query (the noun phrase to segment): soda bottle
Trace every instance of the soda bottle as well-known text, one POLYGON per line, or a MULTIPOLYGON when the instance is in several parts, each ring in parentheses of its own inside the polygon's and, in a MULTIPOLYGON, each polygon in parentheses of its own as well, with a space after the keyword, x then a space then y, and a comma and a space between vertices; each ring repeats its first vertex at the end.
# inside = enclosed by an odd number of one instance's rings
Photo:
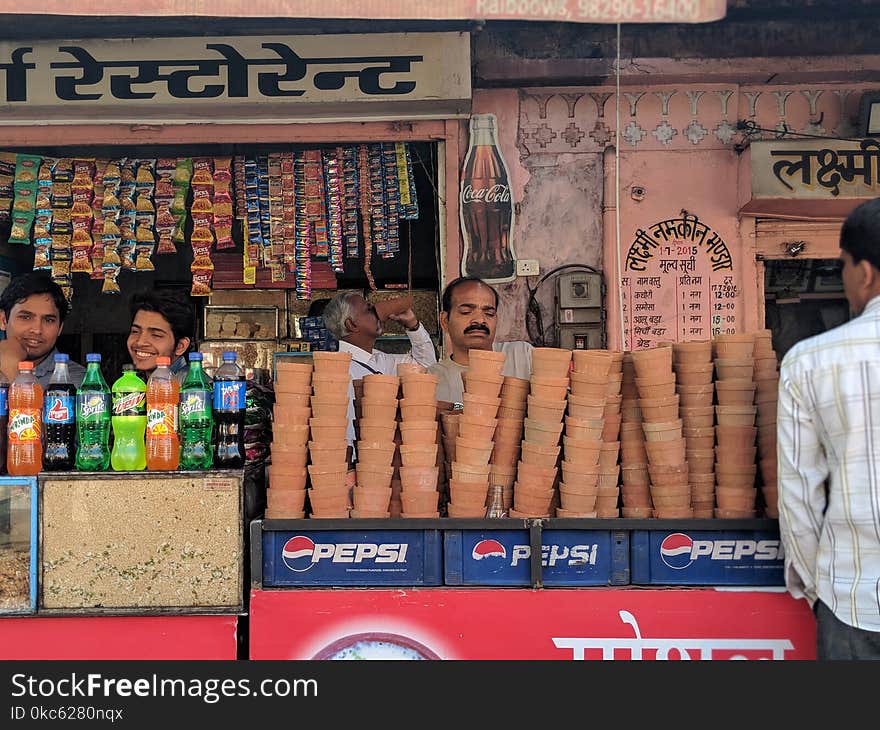
POLYGON ((80 471, 104 471, 108 469, 110 460, 110 449, 109 445, 111 418, 110 390, 101 371, 101 355, 97 353, 87 353, 86 358, 87 364, 84 378, 76 394, 76 422, 78 443, 76 451, 76 469, 80 471))
POLYGON ((146 451, 146 465, 149 470, 177 470, 179 463, 178 409, 179 397, 179 384, 170 370, 170 357, 156 357, 157 366, 148 379, 146 399, 147 412, 146 451))
POLYGON ((7 454, 7 469, 9 474, 15 476, 33 476, 38 474, 42 467, 42 454, 41 427, 43 399, 42 387, 33 374, 34 362, 22 361, 19 365, 19 373, 12 382, 9 388, 8 399, 9 416, 7 454))
POLYGON ((180 421, 181 435, 180 468, 186 470, 199 470, 210 469, 213 463, 212 440, 212 387, 202 367, 203 353, 191 352, 189 356, 189 367, 187 375, 180 392, 180 421))
POLYGON ((8 411, 8 396, 9 382, 4 374, 0 370, 0 474, 6 473, 7 451, 8 411))
POLYGON ((76 437, 75 414, 76 389, 69 375, 68 354, 55 353, 54 358, 54 370, 49 384, 44 395, 43 420, 44 441, 43 464, 45 471, 68 471, 74 468, 76 453, 76 437))
POLYGON ((511 198, 509 170, 500 153, 497 137, 495 116, 491 114, 476 114, 471 117, 469 145, 461 173, 460 214, 465 247, 462 259, 463 275, 474 276, 490 281, 511 281, 514 277, 514 259, 512 241, 514 210, 511 198))
POLYGON ((213 386, 213 406, 216 431, 214 457, 214 467, 219 468, 239 469, 243 467, 245 459, 244 434, 246 403, 246 384, 243 370, 238 366, 236 352, 223 352, 223 364, 215 371, 213 386))
POLYGON ((146 392, 148 386, 137 374, 133 364, 124 364, 122 376, 115 381, 111 389, 112 401, 112 415, 111 422, 114 439, 111 455, 111 465, 113 470, 118 471, 130 470, 135 472, 146 468, 145 433, 147 422, 146 392))

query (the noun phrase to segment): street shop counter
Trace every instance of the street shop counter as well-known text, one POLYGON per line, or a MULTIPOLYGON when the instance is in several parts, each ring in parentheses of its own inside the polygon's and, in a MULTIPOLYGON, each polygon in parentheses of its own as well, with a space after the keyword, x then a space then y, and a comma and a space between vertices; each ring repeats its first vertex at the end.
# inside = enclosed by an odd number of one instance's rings
POLYGON ((245 598, 245 531, 242 470, 213 470, 198 472, 43 472, 35 477, 0 477, 0 659, 236 658, 238 650, 237 629, 245 598))
POLYGON ((783 557, 776 520, 507 519, 503 520, 424 519, 306 520, 256 520, 251 523, 251 591, 249 605, 249 656, 253 659, 377 658, 480 659, 815 659, 815 621, 807 601, 792 599, 783 586, 783 557))

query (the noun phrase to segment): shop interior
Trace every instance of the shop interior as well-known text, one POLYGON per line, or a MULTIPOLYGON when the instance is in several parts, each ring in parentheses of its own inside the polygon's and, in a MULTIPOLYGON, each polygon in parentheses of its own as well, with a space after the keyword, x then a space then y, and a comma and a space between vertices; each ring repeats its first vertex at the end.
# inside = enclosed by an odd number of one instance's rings
POLYGON ((765 326, 773 332, 773 346, 780 360, 793 345, 806 338, 819 334, 846 322, 850 316, 849 307, 844 294, 841 272, 841 262, 837 259, 788 258, 764 261, 765 326))
MULTIPOLYGON (((197 324, 196 343, 201 346, 206 339, 205 310, 219 300, 223 305, 240 304, 243 308, 254 301, 253 295, 240 296, 241 290, 270 289, 275 295, 271 302, 278 307, 275 337, 263 344, 267 350, 298 350, 301 337, 297 319, 308 314, 311 301, 332 298, 338 291, 356 291, 370 297, 390 296, 400 290, 412 290, 416 300, 417 313, 437 343, 439 336, 438 316, 440 271, 440 245, 438 195, 438 145, 432 142, 410 142, 409 146, 418 201, 418 218, 399 222, 399 250, 393 254, 365 256, 360 213, 357 220, 360 243, 356 257, 344 251, 343 270, 334 272, 327 261, 312 255, 312 296, 299 300, 291 282, 271 283, 267 270, 258 270, 255 285, 242 285, 243 228, 241 219, 233 219, 232 238, 236 247, 210 253, 215 267, 212 296, 191 296, 197 324), (372 291, 365 267, 368 262, 376 289, 372 291)), ((118 278, 120 294, 102 294, 102 281, 81 273, 73 274, 72 308, 57 346, 77 362, 84 362, 87 351, 101 353, 104 373, 117 374, 128 359, 125 344, 130 323, 129 300, 134 293, 155 288, 178 288, 190 293, 193 253, 189 243, 193 220, 188 220, 185 244, 177 244, 177 254, 152 255, 155 271, 121 271, 118 278)), ((335 147, 343 143, 330 141, 325 145, 195 145, 124 147, 47 147, 5 150, 51 157, 130 158, 245 156, 252 157, 273 152, 335 147)), ((0 221, 0 290, 8 278, 33 269, 34 247, 8 243, 10 223, 0 221)), ((408 344, 401 328, 391 325, 376 347, 391 352, 405 349, 408 344)), ((189 210, 194 192, 189 190, 187 205, 189 210)))

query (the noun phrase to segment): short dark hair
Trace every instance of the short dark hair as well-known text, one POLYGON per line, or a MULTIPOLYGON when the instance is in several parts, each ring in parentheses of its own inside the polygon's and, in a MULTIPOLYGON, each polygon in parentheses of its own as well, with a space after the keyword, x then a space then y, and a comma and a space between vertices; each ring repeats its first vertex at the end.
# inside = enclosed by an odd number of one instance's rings
POLYGON ((846 218, 841 229, 839 247, 849 253, 855 264, 865 259, 875 268, 880 269, 880 198, 875 198, 856 207, 846 218))
POLYGON ((448 314, 451 312, 452 302, 452 295, 455 289, 460 286, 467 283, 477 283, 487 287, 492 291, 494 295, 496 309, 499 302, 499 296, 497 291, 490 285, 478 277, 469 276, 465 277, 460 277, 455 279, 448 284, 444 290, 441 299, 441 309, 448 314))
POLYGON ((181 291, 173 289, 159 289, 134 294, 131 301, 130 312, 133 321, 139 311, 150 311, 158 313, 167 320, 171 327, 175 340, 175 344, 185 337, 189 338, 192 344, 195 338, 195 318, 192 306, 187 295, 181 291))
POLYGON ((8 319, 14 305, 35 294, 47 294, 51 296, 59 313, 60 322, 63 323, 69 311, 69 304, 60 285, 53 281, 48 273, 41 271, 32 271, 12 279, 0 296, 0 307, 8 319))

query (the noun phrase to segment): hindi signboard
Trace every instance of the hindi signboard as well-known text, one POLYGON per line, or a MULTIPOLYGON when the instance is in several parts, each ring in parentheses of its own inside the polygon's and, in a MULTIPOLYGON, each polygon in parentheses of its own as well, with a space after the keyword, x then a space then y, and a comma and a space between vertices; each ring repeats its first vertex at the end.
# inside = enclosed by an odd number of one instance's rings
POLYGON ((725 17, 727 0, 444 0, 411 0, 405 3, 395 0, 257 0, 160 0, 150 3, 126 0, 46 0, 33 8, 6 0, 0 0, 0 13, 57 15, 167 17, 171 16, 256 18, 322 18, 426 20, 509 20, 599 23, 701 23, 715 21, 725 17))
POLYGON ((0 120, 4 123, 56 123, 73 120, 105 122, 165 120, 180 121, 231 119, 242 121, 349 119, 450 118, 469 114, 471 93, 470 42, 469 33, 348 34, 344 35, 148 38, 70 41, 20 41, 0 43, 0 120))

